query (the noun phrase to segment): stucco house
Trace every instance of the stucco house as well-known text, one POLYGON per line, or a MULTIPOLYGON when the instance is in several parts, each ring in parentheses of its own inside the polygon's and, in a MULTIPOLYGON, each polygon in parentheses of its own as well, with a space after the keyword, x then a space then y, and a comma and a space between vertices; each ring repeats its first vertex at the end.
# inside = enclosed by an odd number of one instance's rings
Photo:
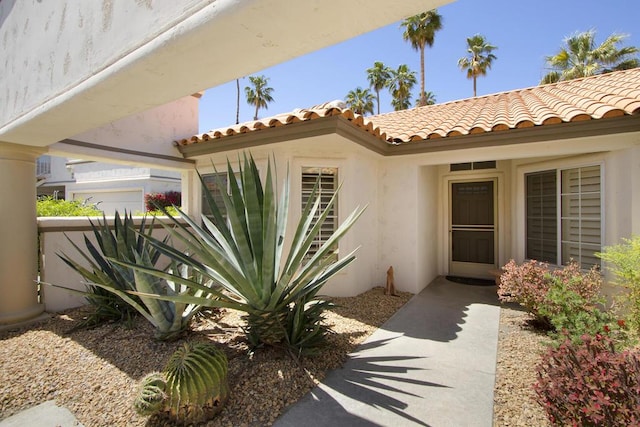
MULTIPOLYGON (((11 244, 0 245, 0 324, 12 324, 39 316, 44 308, 35 285, 38 263, 33 254, 37 252, 36 201, 36 159, 43 154, 89 159, 101 158, 108 162, 134 164, 179 171, 183 175, 194 175, 194 163, 184 159, 167 140, 181 139, 198 131, 180 134, 181 129, 156 128, 166 136, 160 140, 117 138, 78 138, 87 132, 101 134, 116 122, 166 105, 205 88, 209 88, 390 24, 423 11, 439 7, 450 0, 406 0, 397 4, 382 0, 369 0, 365 9, 360 2, 329 1, 317 2, 209 0, 186 0, 179 2, 82 2, 62 0, 55 2, 30 2, 0 1, 0 40, 4 55, 4 71, 0 76, 0 90, 3 106, 0 110, 0 195, 13 203, 0 204, 0 237, 11 244), (220 58, 225 58, 224 66, 220 66, 220 58), (248 56, 237 52, 252 52, 248 56)), ((183 185, 183 197, 190 197, 183 185)))
MULTIPOLYGON (((358 205, 369 205, 363 216, 339 246, 343 254, 360 245, 357 261, 322 290, 330 295, 353 295, 383 283, 387 267, 394 266, 397 288, 416 293, 439 275, 486 277, 510 259, 537 259, 560 265, 574 258, 585 267, 599 262, 594 253, 640 230, 640 68, 575 80, 367 117, 356 115, 339 103, 330 103, 204 133, 176 142, 184 158, 195 161, 200 173, 213 174, 212 163, 222 171, 227 158, 236 159, 240 151, 249 150, 261 166, 273 155, 282 180, 289 165, 294 211, 299 216, 308 186, 320 175, 325 189, 344 183, 334 215, 337 224, 358 205)), ((192 212, 200 212, 199 197, 193 197, 192 212)), ((199 181, 192 177, 191 186, 198 195, 199 181)))

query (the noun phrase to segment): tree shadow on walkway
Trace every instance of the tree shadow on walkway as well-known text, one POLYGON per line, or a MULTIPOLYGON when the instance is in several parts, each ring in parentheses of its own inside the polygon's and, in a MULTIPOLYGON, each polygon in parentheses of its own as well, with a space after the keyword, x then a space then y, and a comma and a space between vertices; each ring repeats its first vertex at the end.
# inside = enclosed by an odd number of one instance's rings
POLYGON ((406 356, 362 356, 390 343, 395 337, 364 343, 342 368, 332 371, 322 383, 286 412, 274 425, 280 427, 301 425, 310 426, 334 426, 338 425, 359 426, 372 426, 383 425, 357 414, 374 413, 373 409, 392 413, 413 425, 428 426, 425 422, 406 412, 408 405, 402 398, 421 399, 424 394, 421 390, 432 387, 449 388, 445 385, 418 379, 416 373, 426 369, 416 367, 418 360, 426 357, 406 356), (347 406, 358 410, 351 412, 345 408, 345 401, 347 406))
POLYGON ((440 276, 419 293, 382 327, 386 330, 401 333, 412 338, 433 340, 440 342, 448 342, 456 339, 466 321, 471 306, 500 306, 495 286, 475 286, 451 282, 440 276))

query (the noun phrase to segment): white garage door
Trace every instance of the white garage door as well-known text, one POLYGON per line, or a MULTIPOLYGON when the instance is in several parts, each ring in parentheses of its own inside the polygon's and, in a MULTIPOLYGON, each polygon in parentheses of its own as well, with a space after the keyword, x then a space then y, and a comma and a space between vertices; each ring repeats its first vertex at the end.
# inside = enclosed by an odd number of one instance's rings
POLYGON ((115 214, 116 209, 121 215, 125 211, 134 213, 139 212, 144 212, 143 191, 141 190, 128 190, 106 191, 76 192, 72 195, 74 200, 85 201, 89 204, 97 204, 98 209, 102 210, 107 216, 115 214))

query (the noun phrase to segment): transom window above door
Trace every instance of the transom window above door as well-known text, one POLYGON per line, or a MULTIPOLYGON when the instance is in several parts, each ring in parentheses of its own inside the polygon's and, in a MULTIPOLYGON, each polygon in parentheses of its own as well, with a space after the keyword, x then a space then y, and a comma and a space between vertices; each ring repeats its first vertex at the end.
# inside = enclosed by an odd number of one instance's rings
POLYGON ((602 248, 602 206, 601 167, 597 165, 583 167, 542 171, 525 174, 526 212, 526 258, 561 265, 567 264, 572 258, 586 269, 595 264, 600 265, 600 260, 594 254, 602 248))

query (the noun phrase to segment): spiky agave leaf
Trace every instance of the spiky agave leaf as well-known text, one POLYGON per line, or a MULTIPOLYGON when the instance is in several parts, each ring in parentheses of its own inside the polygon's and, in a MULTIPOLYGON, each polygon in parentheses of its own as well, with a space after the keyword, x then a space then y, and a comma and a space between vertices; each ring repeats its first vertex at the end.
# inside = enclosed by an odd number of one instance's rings
MULTIPOLYGON (((143 247, 152 252, 152 259, 156 262, 160 254, 147 243, 135 239, 134 222, 130 213, 125 212, 124 219, 116 212, 112 228, 103 213, 102 221, 90 221, 95 244, 84 234, 84 240, 86 251, 82 249, 67 236, 65 235, 74 248, 89 265, 89 269, 82 267, 72 258, 65 253, 57 254, 65 263, 81 275, 87 282, 87 300, 96 310, 96 314, 88 319, 88 324, 97 324, 104 320, 118 320, 131 317, 135 312, 129 304, 124 301, 116 294, 109 292, 94 284, 99 283, 124 292, 132 289, 133 272, 114 268, 107 258, 114 258, 130 261, 134 261, 133 253, 142 251, 143 247)), ((142 234, 147 232, 146 219, 142 219, 139 230, 142 234)), ((134 301, 139 302, 138 298, 134 296, 134 301)))
MULTIPOLYGON (((88 236, 84 236, 86 252, 69 239, 74 248, 79 252, 90 267, 86 268, 65 254, 59 255, 63 261, 87 280, 87 291, 84 295, 97 306, 97 313, 113 313, 116 308, 125 307, 127 312, 139 313, 155 327, 155 338, 161 340, 175 339, 186 330, 192 317, 198 312, 200 305, 193 301, 186 303, 147 297, 150 294, 184 296, 195 296, 202 302, 216 297, 215 292, 207 291, 207 277, 197 276, 205 285, 198 287, 178 287, 174 281, 168 281, 166 277, 149 274, 145 270, 165 271, 156 267, 161 254, 145 236, 150 235, 153 229, 155 218, 147 225, 146 217, 142 218, 139 227, 135 228, 132 216, 126 213, 122 219, 116 211, 112 229, 103 215, 103 221, 91 222, 96 244, 92 243, 88 236), (139 268, 129 268, 133 265, 139 268)), ((193 269, 186 265, 182 266, 175 261, 170 264, 170 270, 176 273, 168 276, 191 281, 193 269)), ((163 244, 168 244, 169 235, 157 241, 163 244)), ((67 289, 63 286, 55 285, 67 289)))

